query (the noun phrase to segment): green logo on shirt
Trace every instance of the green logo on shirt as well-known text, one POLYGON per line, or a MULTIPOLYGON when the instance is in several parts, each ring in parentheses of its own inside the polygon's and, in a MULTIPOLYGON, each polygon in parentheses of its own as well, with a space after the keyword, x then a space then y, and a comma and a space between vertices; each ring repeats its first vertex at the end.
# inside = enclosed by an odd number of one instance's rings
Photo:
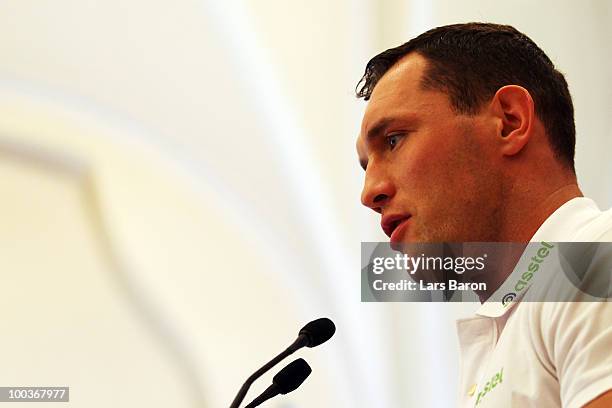
POLYGON ((499 372, 495 373, 490 380, 485 383, 484 389, 478 393, 476 403, 475 401, 475 406, 479 405, 482 400, 486 394, 493 390, 498 384, 502 383, 503 377, 503 366, 499 372))
POLYGON ((545 258, 549 255, 549 250, 553 248, 555 245, 542 241, 541 246, 537 251, 537 255, 531 258, 531 262, 528 267, 528 270, 521 275, 521 279, 517 282, 514 288, 516 292, 520 292, 527 287, 528 283, 533 277, 540 267, 545 258))
POLYGON ((527 288, 529 283, 541 266, 546 257, 549 255, 550 251, 555 245, 542 241, 541 246, 538 250, 536 256, 533 256, 530 263, 527 268, 527 271, 524 272, 516 283, 514 287, 515 292, 508 293, 502 297, 502 305, 505 307, 509 305, 517 296, 517 294, 527 288))

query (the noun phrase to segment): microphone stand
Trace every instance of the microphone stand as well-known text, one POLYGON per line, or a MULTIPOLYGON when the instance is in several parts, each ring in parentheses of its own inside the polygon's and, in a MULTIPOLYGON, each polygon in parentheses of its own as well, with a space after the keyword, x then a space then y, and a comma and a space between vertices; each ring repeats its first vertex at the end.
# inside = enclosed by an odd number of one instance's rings
POLYGON ((256 380, 285 358, 304 346, 308 343, 308 339, 306 335, 301 334, 288 348, 279 354, 266 364, 255 372, 247 379, 238 392, 229 408, 238 408, 244 399, 250 387, 253 383, 256 380))

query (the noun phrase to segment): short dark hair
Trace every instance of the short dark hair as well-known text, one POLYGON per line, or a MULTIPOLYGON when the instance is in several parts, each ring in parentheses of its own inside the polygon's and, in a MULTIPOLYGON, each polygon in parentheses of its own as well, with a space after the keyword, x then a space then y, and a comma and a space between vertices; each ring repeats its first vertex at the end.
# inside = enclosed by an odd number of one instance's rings
POLYGON ((443 26, 432 29, 397 47, 389 49, 373 57, 368 63, 363 76, 357 85, 356 96, 369 100, 375 86, 385 73, 404 56, 414 52, 426 58, 428 67, 422 78, 423 89, 434 89, 446 92, 455 111, 465 114, 474 114, 503 86, 512 84, 521 86, 528 90, 534 101, 536 114, 543 123, 556 158, 574 171, 575 129, 573 104, 566 80, 543 51, 528 37, 511 26, 476 22, 443 26))

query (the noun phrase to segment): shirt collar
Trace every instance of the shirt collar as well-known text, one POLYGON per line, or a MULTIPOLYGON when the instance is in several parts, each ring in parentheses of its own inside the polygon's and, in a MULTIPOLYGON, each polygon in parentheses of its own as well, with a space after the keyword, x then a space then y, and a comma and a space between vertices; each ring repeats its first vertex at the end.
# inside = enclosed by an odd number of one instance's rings
MULTIPOLYGON (((599 211, 598 207, 591 199, 584 197, 577 197, 568 201, 561 206, 546 219, 531 238, 530 242, 568 242, 575 241, 580 232, 584 230, 589 222, 599 211)), ((527 292, 528 286, 517 295, 514 288, 515 282, 519 279, 538 247, 530 245, 526 249, 512 272, 490 298, 481 305, 476 314, 485 317, 500 317, 509 311, 522 297, 527 292), (513 299, 511 294, 516 294, 513 299), (501 299, 506 299, 505 303, 501 299)))

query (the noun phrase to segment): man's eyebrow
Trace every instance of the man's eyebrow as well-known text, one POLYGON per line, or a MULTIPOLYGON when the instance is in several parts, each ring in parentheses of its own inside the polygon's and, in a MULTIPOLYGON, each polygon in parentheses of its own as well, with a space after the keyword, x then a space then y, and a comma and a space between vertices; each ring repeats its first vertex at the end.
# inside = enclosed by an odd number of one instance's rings
POLYGON ((374 126, 373 126, 368 130, 366 135, 365 140, 370 140, 374 138, 381 133, 392 123, 394 119, 388 117, 384 117, 376 122, 374 126))
POLYGON ((385 116, 377 120, 371 128, 367 130, 365 137, 365 141, 370 141, 377 136, 382 133, 384 133, 387 128, 395 124, 403 126, 407 126, 411 127, 418 123, 418 119, 415 113, 411 112, 404 112, 404 111, 398 114, 394 114, 393 116, 385 116))

